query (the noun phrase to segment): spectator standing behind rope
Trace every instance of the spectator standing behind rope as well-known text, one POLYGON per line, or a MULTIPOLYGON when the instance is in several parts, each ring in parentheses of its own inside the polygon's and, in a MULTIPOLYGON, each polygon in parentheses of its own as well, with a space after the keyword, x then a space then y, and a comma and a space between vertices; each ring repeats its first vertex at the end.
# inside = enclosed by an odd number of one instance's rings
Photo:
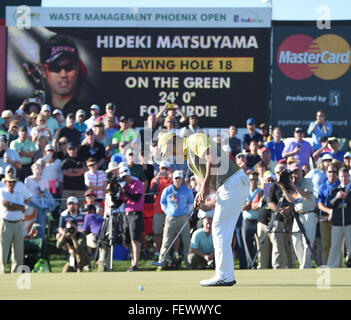
MULTIPOLYGON (((166 216, 163 232, 162 246, 160 251, 159 262, 166 260, 165 253, 174 238, 174 236, 184 224, 193 206, 194 198, 191 190, 183 184, 184 177, 182 171, 178 170, 173 172, 172 179, 173 184, 165 188, 162 192, 160 203, 162 211, 165 212, 166 216)), ((183 258, 187 268, 190 268, 187 258, 188 258, 190 239, 190 225, 188 222, 180 235, 183 245, 183 258)), ((160 266, 158 270, 163 270, 160 266)))
POLYGON ((242 236, 245 248, 247 263, 250 266, 256 253, 257 249, 256 238, 257 234, 258 210, 259 197, 258 196, 262 189, 258 188, 258 175, 255 171, 249 174, 250 186, 250 190, 249 195, 243 207, 242 212, 243 217, 242 228, 242 236))
POLYGON ((31 170, 30 168, 33 161, 34 156, 36 149, 34 142, 27 138, 27 129, 24 125, 18 129, 19 137, 15 140, 10 143, 10 148, 17 151, 20 157, 22 166, 18 171, 18 176, 21 181, 24 181, 25 177, 31 174, 31 170))
POLYGON ((12 254, 13 252, 11 271, 12 273, 16 272, 18 267, 23 263, 23 251, 24 241, 23 228, 21 220, 25 211, 25 206, 28 204, 29 200, 25 200, 24 195, 19 191, 14 190, 18 179, 13 175, 5 175, 5 187, 0 189, 0 210, 1 214, 0 227, 0 273, 5 273, 5 267, 8 257, 11 244, 13 247, 12 254))
POLYGON ((339 175, 340 185, 333 189, 330 194, 330 205, 332 209, 332 213, 331 220, 332 224, 331 237, 331 247, 329 253, 327 265, 331 268, 337 268, 340 264, 340 259, 344 258, 340 255, 343 251, 344 240, 345 240, 346 248, 349 257, 351 253, 351 195, 350 188, 351 186, 349 170, 346 168, 341 168, 339 171, 339 175))
POLYGON ((164 229, 165 220, 166 216, 161 207, 160 201, 161 199, 161 195, 164 189, 172 184, 171 176, 170 165, 167 161, 160 161, 160 172, 151 180, 150 189, 149 193, 154 193, 154 204, 153 227, 153 231, 155 254, 156 258, 158 259, 161 246, 163 227, 164 229))
POLYGON ((321 211, 320 222, 320 229, 322 245, 322 265, 327 265, 331 241, 331 230, 332 226, 330 221, 331 221, 333 209, 330 205, 330 194, 332 190, 340 184, 337 173, 337 167, 333 164, 329 164, 326 171, 327 175, 327 180, 320 186, 318 196, 318 207, 321 211))
POLYGON ((282 159, 282 153, 284 149, 285 145, 283 141, 282 140, 282 136, 281 131, 279 127, 275 127, 272 132, 272 137, 273 139, 269 142, 268 142, 264 145, 270 150, 271 156, 272 161, 276 161, 277 162, 282 159))

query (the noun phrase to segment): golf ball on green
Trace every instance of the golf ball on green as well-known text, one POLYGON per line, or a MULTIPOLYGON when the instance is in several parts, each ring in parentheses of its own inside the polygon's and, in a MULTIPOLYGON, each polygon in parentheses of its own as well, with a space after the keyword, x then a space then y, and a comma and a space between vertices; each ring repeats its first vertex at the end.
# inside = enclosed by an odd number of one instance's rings
POLYGON ((139 291, 143 291, 144 290, 144 286, 139 286, 139 291))

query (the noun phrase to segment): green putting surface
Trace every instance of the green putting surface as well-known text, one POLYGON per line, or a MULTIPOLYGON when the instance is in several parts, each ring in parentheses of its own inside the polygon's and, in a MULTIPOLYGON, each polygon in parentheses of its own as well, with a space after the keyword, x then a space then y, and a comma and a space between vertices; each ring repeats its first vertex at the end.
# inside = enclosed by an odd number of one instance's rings
POLYGON ((6 274, 0 276, 1 289, 0 294, 0 299, 44 299, 49 300, 53 299, 78 300, 82 299, 127 300, 231 300, 273 299, 286 300, 299 299, 351 299, 351 269, 344 268, 324 270, 321 274, 319 269, 312 269, 300 270, 296 269, 280 270, 241 270, 235 271, 237 283, 234 287, 199 287, 200 280, 212 277, 214 271, 166 271, 158 272, 154 271, 134 272, 118 272, 102 273, 90 272, 61 274, 55 273, 29 274, 6 274), (140 291, 138 286, 143 286, 144 290, 140 291), (30 289, 25 289, 26 285, 30 289))

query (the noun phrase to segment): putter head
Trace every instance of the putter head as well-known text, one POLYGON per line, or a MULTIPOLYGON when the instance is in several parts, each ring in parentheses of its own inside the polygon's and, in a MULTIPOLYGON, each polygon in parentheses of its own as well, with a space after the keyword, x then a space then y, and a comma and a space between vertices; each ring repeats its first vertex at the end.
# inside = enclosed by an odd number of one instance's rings
POLYGON ((162 268, 163 264, 162 262, 158 262, 154 261, 153 260, 152 265, 159 266, 161 266, 162 268))

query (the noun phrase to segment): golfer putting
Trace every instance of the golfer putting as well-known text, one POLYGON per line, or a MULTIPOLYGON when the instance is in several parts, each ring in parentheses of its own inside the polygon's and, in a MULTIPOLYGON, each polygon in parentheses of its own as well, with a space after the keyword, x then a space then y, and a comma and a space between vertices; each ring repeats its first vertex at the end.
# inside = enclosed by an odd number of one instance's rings
POLYGON ((158 146, 160 150, 162 158, 173 157, 178 161, 182 154, 187 161, 188 167, 201 182, 201 187, 194 200, 194 207, 198 207, 202 205, 212 189, 216 191, 216 202, 212 226, 212 231, 213 243, 215 251, 215 262, 216 268, 214 276, 211 279, 200 281, 200 286, 233 286, 236 282, 234 272, 234 261, 232 249, 232 242, 234 230, 240 213, 245 201, 249 194, 249 181, 246 175, 230 156, 229 153, 222 150, 220 144, 215 143, 210 137, 202 133, 197 133, 193 134, 187 138, 182 138, 171 132, 162 135, 159 139, 158 146))

